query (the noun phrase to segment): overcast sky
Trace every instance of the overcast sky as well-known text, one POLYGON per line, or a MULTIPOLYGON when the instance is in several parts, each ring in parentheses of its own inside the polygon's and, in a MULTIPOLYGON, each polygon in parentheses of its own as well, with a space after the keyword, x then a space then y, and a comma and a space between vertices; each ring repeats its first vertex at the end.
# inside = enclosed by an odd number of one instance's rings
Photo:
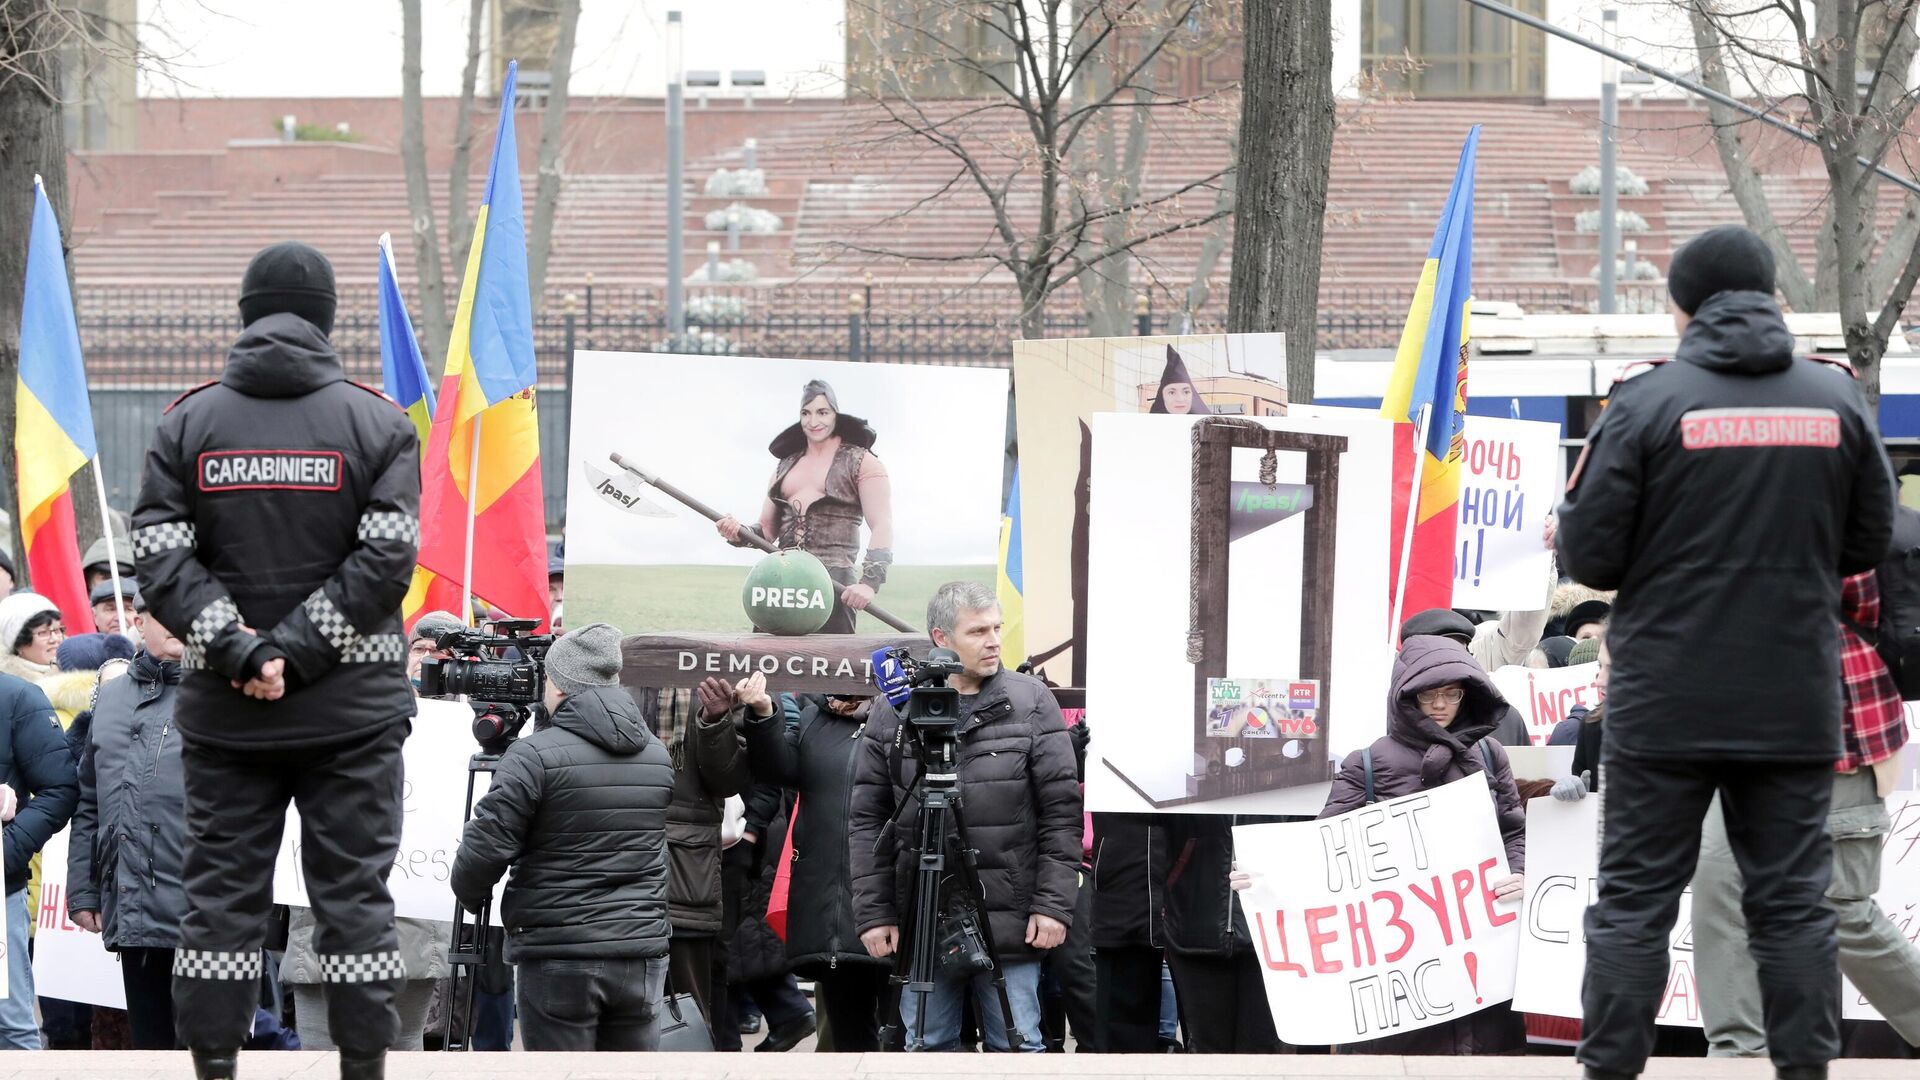
MULTIPOLYGON (((143 48, 170 60, 179 77, 177 85, 143 74, 142 94, 237 97, 398 97, 401 79, 401 13, 397 0, 139 0, 143 48)), ((767 72, 769 95, 838 93, 838 84, 822 70, 838 73, 844 59, 844 0, 583 0, 572 91, 581 95, 661 96, 666 65, 661 35, 669 8, 684 12, 684 56, 687 69, 759 69, 767 72)), ((423 89, 428 96, 456 96, 464 57, 468 0, 423 0, 423 89)))

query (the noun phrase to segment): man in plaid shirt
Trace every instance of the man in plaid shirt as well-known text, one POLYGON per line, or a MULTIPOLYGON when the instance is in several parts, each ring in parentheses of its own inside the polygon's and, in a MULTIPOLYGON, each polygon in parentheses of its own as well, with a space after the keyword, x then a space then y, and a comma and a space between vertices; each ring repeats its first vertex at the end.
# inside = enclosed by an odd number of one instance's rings
MULTIPOLYGON (((1834 847, 1832 879, 1825 897, 1837 913, 1840 968, 1907 1043, 1920 1046, 1920 952, 1871 898, 1879 886, 1883 843, 1890 826, 1883 799, 1891 792, 1908 734, 1902 699, 1881 656, 1856 628, 1880 625, 1880 592, 1873 571, 1845 578, 1842 594, 1842 666, 1846 705, 1843 717, 1844 755, 1836 765, 1829 829, 1834 847)), ((1765 1057, 1767 1047, 1758 974, 1748 948, 1745 918, 1740 907, 1741 877, 1731 853, 1723 817, 1716 808, 1706 819, 1699 865, 1693 884, 1693 921, 1700 1008, 1712 1056, 1765 1057)))

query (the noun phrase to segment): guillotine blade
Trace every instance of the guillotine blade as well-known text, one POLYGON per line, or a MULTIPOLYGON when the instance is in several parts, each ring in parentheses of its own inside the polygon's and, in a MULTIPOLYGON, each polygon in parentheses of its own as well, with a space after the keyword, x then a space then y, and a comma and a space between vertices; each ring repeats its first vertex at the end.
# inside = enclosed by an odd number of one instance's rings
POLYGON ((1268 485, 1253 481, 1233 481, 1230 487, 1229 544, 1313 507, 1313 488, 1305 484, 1282 484, 1268 485))

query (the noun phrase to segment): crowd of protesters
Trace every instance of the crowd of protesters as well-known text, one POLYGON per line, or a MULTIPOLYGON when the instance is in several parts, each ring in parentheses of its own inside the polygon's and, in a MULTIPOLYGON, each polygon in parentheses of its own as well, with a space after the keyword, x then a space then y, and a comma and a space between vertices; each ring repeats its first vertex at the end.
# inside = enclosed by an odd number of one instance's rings
MULTIPOLYGON (((1401 1036, 1336 1048, 1285 1045, 1276 1034, 1254 945, 1234 894, 1252 881, 1233 861, 1231 826, 1274 818, 1082 812, 1086 749, 1099 719, 1062 711, 1049 687, 1004 663, 1000 604, 988 586, 956 581, 929 603, 926 631, 959 664, 956 784, 964 792, 967 832, 940 838, 944 855, 971 863, 979 895, 943 897, 933 982, 902 992, 893 980, 917 893, 924 763, 902 726, 900 680, 884 668, 875 693, 793 694, 757 675, 679 690, 624 685, 621 630, 598 622, 563 635, 546 656, 545 713, 501 755, 450 868, 453 894, 475 908, 504 880, 503 931, 480 931, 484 962, 471 1003, 448 993, 450 923, 400 919, 394 1049, 433 1047, 458 1028, 481 1050, 733 1050, 861 1052, 886 1049, 1240 1053, 1514 1054, 1565 1042, 1503 1004, 1401 1036)), ((1551 604, 1535 612, 1421 611, 1406 619, 1384 707, 1386 736, 1342 762, 1321 817, 1480 775, 1488 784, 1511 875, 1490 885, 1503 903, 1524 891, 1526 801, 1607 798, 1602 900, 1590 913, 1585 1063, 1600 1079, 1637 1075, 1649 1052, 1772 1057, 1785 1078, 1812 1080, 1836 1052, 1920 1056, 1920 953, 1873 902, 1894 774, 1908 733, 1895 659, 1884 648, 1883 573, 1920 551, 1920 512, 1896 508, 1890 467, 1844 374, 1792 359, 1764 245, 1742 230, 1714 230, 1676 257, 1671 274, 1683 338, 1672 369, 1617 395, 1543 540, 1555 553, 1551 604), (1546 742, 1574 747, 1570 775, 1529 776, 1507 749, 1530 743, 1525 723, 1493 683, 1494 669, 1590 664, 1609 700, 1568 715, 1546 742), (1686 424, 1723 400, 1759 410, 1830 408, 1843 422, 1807 445, 1760 442, 1753 458, 1697 456, 1686 424), (1649 978, 1663 982, 1674 894, 1691 880, 1704 1038, 1652 1033, 1649 978), (1720 618, 1752 610, 1720 664, 1688 652, 1689 619, 1720 618), (1888 1019, 1840 1028, 1836 995, 1843 970, 1888 1019), (1752 496, 1718 501, 1647 479, 1651 469, 1752 496), (1769 510, 1760 489, 1794 470, 1796 506, 1769 510)), ((0 811, 4 828, 9 995, 0 1004, 0 1044, 15 1048, 179 1048, 171 982, 186 912, 183 748, 172 717, 186 648, 147 608, 130 565, 101 547, 84 558, 97 633, 69 637, 56 605, 28 591, 0 599, 0 811), (70 821, 65 914, 119 957, 125 1012, 35 997, 29 944, 39 908, 39 849, 70 821)), ((267 946, 251 1046, 331 1048, 314 912, 294 907, 267 946)), ((446 655, 439 638, 463 622, 435 611, 408 635, 407 672, 446 655)), ((563 599, 559 561, 549 567, 556 624, 563 599)))

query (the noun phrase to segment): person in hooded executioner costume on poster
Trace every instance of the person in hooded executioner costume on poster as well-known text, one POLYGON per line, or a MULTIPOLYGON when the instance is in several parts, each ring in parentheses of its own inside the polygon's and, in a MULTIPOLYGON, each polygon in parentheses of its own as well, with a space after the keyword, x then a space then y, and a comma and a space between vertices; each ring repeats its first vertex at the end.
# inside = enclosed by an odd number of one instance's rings
POLYGON ((834 390, 823 380, 810 380, 803 388, 799 421, 781 432, 768 447, 778 461, 757 525, 743 525, 731 514, 716 523, 721 536, 736 547, 749 546, 742 534, 750 529, 773 542, 779 550, 799 549, 816 556, 840 589, 833 613, 820 633, 853 634, 858 613, 870 603, 885 580, 892 560, 891 488, 884 466, 872 449, 878 435, 864 419, 841 413, 834 390), (864 519, 870 534, 864 560, 860 559, 860 528, 864 519))

